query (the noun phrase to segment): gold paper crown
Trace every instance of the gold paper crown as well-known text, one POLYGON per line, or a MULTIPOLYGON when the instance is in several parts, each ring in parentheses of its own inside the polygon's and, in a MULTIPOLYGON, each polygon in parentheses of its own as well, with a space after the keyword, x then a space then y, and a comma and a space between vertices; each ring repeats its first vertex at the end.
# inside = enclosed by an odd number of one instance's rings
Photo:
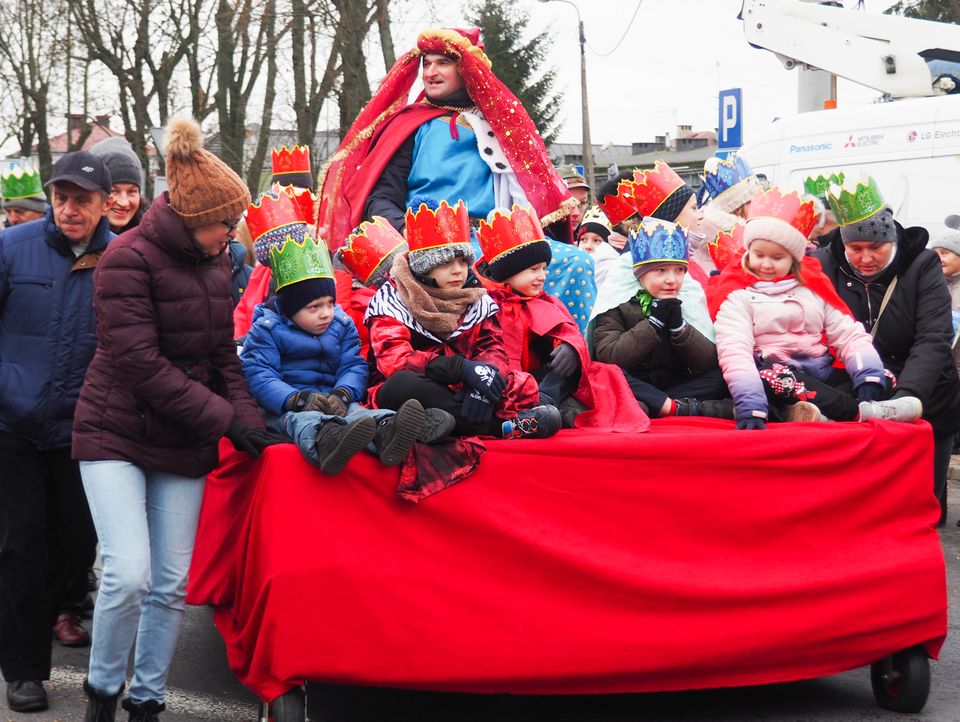
POLYGON ((865 220, 886 207, 885 201, 875 181, 871 176, 864 175, 852 186, 846 179, 840 184, 831 184, 827 192, 827 199, 840 225, 849 225, 865 220))

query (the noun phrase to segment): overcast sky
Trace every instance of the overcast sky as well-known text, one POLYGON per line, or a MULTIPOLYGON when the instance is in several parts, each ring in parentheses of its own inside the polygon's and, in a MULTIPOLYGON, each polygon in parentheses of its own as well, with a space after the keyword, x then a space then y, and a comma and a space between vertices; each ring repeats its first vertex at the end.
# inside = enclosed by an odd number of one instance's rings
MULTIPOLYGON (((720 88, 742 87, 744 111, 744 141, 776 117, 794 113, 797 107, 797 71, 787 71, 771 52, 751 48, 744 38, 742 22, 736 19, 741 7, 741 0, 644 0, 621 44, 614 50, 637 7, 637 0, 570 0, 579 10, 584 23, 587 43, 588 92, 592 142, 598 144, 654 140, 654 136, 673 131, 677 124, 692 124, 695 130, 714 130, 717 125, 717 93, 720 88)), ((554 40, 550 45, 549 63, 558 68, 558 86, 565 89, 565 121, 559 140, 577 143, 581 142, 580 70, 576 12, 568 2, 520 0, 531 16, 531 28, 549 28, 554 40)), ((838 89, 839 105, 863 105, 875 99, 880 93, 841 80, 838 89)), ((439 21, 453 25, 463 24, 463 18, 440 7, 439 21)), ((888 0, 865 0, 866 12, 879 13, 891 4, 888 0)), ((411 45, 415 38, 405 34, 402 26, 396 38, 398 51, 411 45)), ((846 7, 856 7, 856 0, 843 0, 846 7)))

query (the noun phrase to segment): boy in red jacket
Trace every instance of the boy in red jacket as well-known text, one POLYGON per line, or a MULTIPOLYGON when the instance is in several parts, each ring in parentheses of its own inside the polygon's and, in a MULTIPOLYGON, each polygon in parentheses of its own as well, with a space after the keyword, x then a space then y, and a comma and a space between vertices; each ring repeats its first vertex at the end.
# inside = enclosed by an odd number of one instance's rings
POLYGON ((564 427, 598 427, 627 432, 646 431, 650 421, 636 402, 619 368, 591 361, 585 339, 563 302, 544 292, 548 266, 552 259, 551 248, 534 213, 530 209, 514 206, 511 212, 494 211, 490 222, 481 222, 478 233, 484 258, 477 270, 488 279, 485 283, 491 296, 500 308, 500 321, 510 370, 529 372, 537 380, 541 404, 557 405, 561 410, 564 427))

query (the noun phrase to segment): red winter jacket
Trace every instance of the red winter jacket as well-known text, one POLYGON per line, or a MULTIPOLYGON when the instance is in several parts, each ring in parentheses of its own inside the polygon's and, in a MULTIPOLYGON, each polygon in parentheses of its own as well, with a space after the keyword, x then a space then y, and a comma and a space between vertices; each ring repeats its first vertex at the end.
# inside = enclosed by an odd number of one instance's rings
POLYGON ((139 226, 115 239, 101 258, 94 279, 94 308, 97 318, 97 349, 86 375, 74 418, 73 457, 79 460, 128 460, 142 467, 189 477, 204 476, 218 464, 217 444, 234 419, 262 429, 263 422, 245 386, 233 336, 230 266, 228 256, 210 257, 204 253, 169 206, 166 193, 152 204, 139 226))

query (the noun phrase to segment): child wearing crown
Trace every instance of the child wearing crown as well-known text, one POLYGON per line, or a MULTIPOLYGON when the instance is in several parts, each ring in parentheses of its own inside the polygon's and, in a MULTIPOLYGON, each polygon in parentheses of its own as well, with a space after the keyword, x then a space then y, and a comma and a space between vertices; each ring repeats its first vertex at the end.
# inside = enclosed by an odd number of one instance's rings
POLYGON ((730 264, 722 273, 709 302, 714 316, 720 365, 734 399, 738 429, 764 430, 770 403, 786 421, 819 421, 824 415, 835 421, 863 420, 877 416, 900 421, 916 421, 923 410, 919 399, 911 397, 909 402, 876 401, 887 389, 883 364, 863 326, 854 319, 815 259, 804 256, 808 235, 816 219, 812 201, 803 202, 796 192, 784 195, 777 188, 758 192, 753 198, 743 236, 745 251, 740 264, 730 264), (832 348, 845 367, 846 373, 836 368, 828 347, 832 348))
POLYGON ((608 220, 598 206, 593 206, 587 210, 575 232, 575 237, 578 247, 590 254, 594 262, 594 276, 597 286, 601 287, 614 262, 620 257, 620 251, 610 244, 610 239, 613 232, 608 220))
POLYGON ((635 402, 619 369, 590 360, 586 341, 564 304, 544 291, 548 265, 552 259, 551 248, 535 215, 530 209, 514 206, 511 212, 494 211, 488 221, 480 223, 478 233, 484 260, 477 264, 478 270, 487 280, 488 291, 499 307, 505 347, 511 369, 531 373, 538 382, 540 402, 560 407, 564 428, 574 428, 574 418, 583 411, 576 425, 613 428, 622 431, 644 431, 650 424, 635 402))
MULTIPOLYGON (((701 229, 707 243, 714 243, 719 232, 731 233, 736 225, 745 222, 751 199, 760 187, 759 181, 748 164, 739 155, 733 154, 725 159, 720 159, 714 156, 707 159, 704 164, 704 173, 701 177, 703 190, 710 199, 703 207, 703 218, 701 229)), ((702 243, 692 250, 690 263, 695 263, 707 273, 723 269, 715 265, 706 243, 702 243)))
POLYGON ((542 438, 556 433, 561 425, 560 412, 552 405, 538 405, 537 384, 528 373, 510 371, 497 306, 470 269, 473 259, 468 212, 462 201, 452 207, 442 200, 435 211, 422 203, 417 210, 407 209, 405 222, 409 252, 396 256, 386 281, 370 301, 365 320, 370 329, 371 344, 376 365, 377 384, 369 391, 374 404, 380 408, 398 408, 406 399, 415 398, 426 408, 442 409, 454 417, 457 436, 490 435, 505 438, 542 438))
POLYGON ((732 418, 732 406, 718 366, 715 344, 684 318, 683 304, 678 296, 687 272, 688 258, 686 231, 682 227, 668 221, 650 218, 643 221, 638 229, 630 234, 629 243, 635 277, 640 286, 639 292, 628 300, 600 314, 597 318, 593 336, 596 360, 617 365, 621 368, 635 397, 652 416, 699 415, 732 418))
POLYGON ((288 236, 282 244, 269 249, 271 266, 278 289, 275 297, 257 307, 241 353, 245 378, 252 395, 268 415, 267 424, 291 437, 306 458, 327 474, 337 474, 356 453, 369 446, 386 466, 400 465, 415 440, 433 441, 453 427, 445 418, 429 421, 420 403, 412 399, 398 406, 396 411, 362 409, 369 372, 365 360, 359 355, 359 337, 353 321, 336 305, 336 288, 326 244, 314 242, 308 232, 300 242, 288 236))

